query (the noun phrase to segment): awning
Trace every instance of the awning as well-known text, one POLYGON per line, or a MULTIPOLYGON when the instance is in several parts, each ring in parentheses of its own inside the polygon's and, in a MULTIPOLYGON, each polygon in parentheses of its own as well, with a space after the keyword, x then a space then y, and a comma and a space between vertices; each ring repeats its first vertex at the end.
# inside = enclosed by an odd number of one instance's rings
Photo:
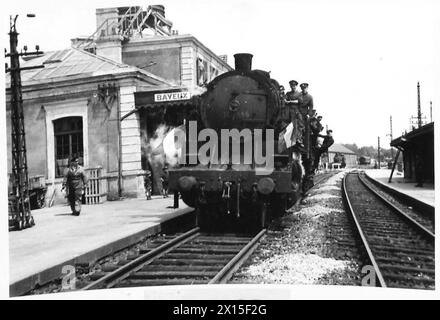
POLYGON ((433 122, 426 125, 416 129, 402 136, 391 141, 390 146, 398 148, 403 148, 403 149, 410 144, 414 144, 415 140, 422 139, 424 139, 425 136, 433 134, 434 130, 434 122, 433 122))
POLYGON ((197 99, 197 96, 190 96, 190 99, 164 101, 160 102, 154 101, 154 96, 159 94, 171 94, 176 93, 176 90, 171 90, 166 92, 162 91, 143 92, 139 92, 135 93, 135 102, 136 108, 131 111, 123 116, 120 120, 122 121, 131 115, 141 110, 146 109, 152 111, 175 106, 192 106, 196 104, 195 99, 197 99))

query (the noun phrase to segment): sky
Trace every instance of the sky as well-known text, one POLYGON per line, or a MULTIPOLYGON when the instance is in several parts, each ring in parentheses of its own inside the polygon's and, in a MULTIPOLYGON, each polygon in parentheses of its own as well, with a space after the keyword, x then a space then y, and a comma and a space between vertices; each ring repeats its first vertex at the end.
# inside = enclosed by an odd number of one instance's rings
POLYGON ((19 0, 2 5, 2 41, 8 48, 7 35, 9 27, 8 14, 19 14, 17 29, 19 33, 19 46, 25 45, 32 49, 37 43, 44 52, 69 47, 71 38, 90 35, 96 30, 95 9, 105 7, 160 4, 165 5, 166 15, 180 34, 192 34, 217 54, 227 54, 229 63, 233 66, 233 54, 240 52, 253 53, 253 68, 270 71, 272 77, 288 88, 288 81, 292 79, 310 84, 309 92, 313 97, 318 114, 323 115, 323 124, 332 129, 337 143, 355 143, 359 146, 377 145, 377 137, 381 138, 381 147, 388 147, 390 140, 390 115, 393 119, 393 137, 397 137, 409 128, 409 118, 417 115, 417 81, 421 86, 421 99, 422 113, 430 120, 429 101, 433 104, 434 120, 440 104, 440 2, 436 0, 399 1, 395 0, 328 0, 289 1, 285 0, 191 0, 164 0, 152 3, 126 0, 29 1, 19 0), (27 18, 25 13, 34 13, 36 18, 27 18))

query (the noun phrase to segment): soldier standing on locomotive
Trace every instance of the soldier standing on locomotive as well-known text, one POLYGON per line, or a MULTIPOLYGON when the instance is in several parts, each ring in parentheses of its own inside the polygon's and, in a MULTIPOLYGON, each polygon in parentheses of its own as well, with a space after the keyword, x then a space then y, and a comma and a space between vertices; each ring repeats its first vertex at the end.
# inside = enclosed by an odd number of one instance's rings
POLYGON ((334 140, 332 136, 332 130, 327 130, 327 135, 324 135, 318 134, 318 137, 320 137, 324 138, 324 140, 320 148, 316 150, 314 165, 314 167, 316 170, 319 164, 319 160, 322 154, 328 151, 328 149, 334 142, 334 140))
POLYGON ((303 194, 305 194, 308 189, 313 186, 313 170, 312 166, 313 162, 313 156, 310 147, 311 143, 310 138, 310 134, 311 130, 310 125, 310 117, 313 112, 313 98, 308 92, 308 83, 301 83, 300 87, 302 91, 298 97, 299 103, 299 111, 304 119, 305 127, 305 135, 304 133, 305 141, 304 140, 305 150, 302 150, 302 154, 303 164, 305 171, 305 175, 303 185, 303 194))
POLYGON ((289 122, 293 123, 292 141, 296 141, 303 148, 303 139, 305 126, 304 125, 304 120, 299 110, 299 100, 300 92, 295 89, 298 84, 297 80, 293 80, 289 81, 291 89, 286 95, 286 100, 285 102, 288 107, 290 117, 289 122))

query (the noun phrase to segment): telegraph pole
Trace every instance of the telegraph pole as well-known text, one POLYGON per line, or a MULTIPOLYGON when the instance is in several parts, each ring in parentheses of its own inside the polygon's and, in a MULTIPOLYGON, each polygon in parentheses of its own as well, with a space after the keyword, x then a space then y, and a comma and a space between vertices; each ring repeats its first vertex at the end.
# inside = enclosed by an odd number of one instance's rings
MULTIPOLYGON (((392 142, 393 138, 392 122, 392 116, 390 116, 390 139, 392 142)), ((393 160, 394 156, 393 151, 393 147, 391 147, 391 157, 393 160)))
MULTIPOLYGON (((22 56, 37 55, 42 54, 37 46, 35 52, 27 52, 27 47, 24 45, 24 52, 17 52, 18 37, 18 33, 16 29, 16 22, 18 15, 14 17, 10 16, 10 30, 9 34, 10 40, 10 52, 4 56, 10 57, 10 69, 6 63, 6 72, 10 72, 11 82, 11 133, 12 138, 11 142, 12 148, 12 169, 13 211, 14 227, 19 230, 31 227, 35 224, 30 208, 29 186, 26 147, 24 118, 21 79, 21 70, 42 68, 42 66, 20 68, 19 58, 22 56)), ((34 17, 34 14, 28 14, 28 17, 34 17)))
POLYGON ((433 122, 432 117, 432 101, 430 101, 430 122, 432 123, 433 122))
POLYGON ((378 135, 378 169, 380 169, 380 138, 378 135))
POLYGON ((420 85, 418 81, 417 85, 417 89, 418 105, 418 111, 417 115, 418 123, 418 127, 419 129, 422 125, 421 107, 420 98, 420 85))

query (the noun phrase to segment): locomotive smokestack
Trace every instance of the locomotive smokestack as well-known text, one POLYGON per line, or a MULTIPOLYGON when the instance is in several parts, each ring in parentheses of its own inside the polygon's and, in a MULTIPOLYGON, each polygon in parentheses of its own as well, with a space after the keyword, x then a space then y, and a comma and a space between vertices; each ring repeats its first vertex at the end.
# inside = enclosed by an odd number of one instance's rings
POLYGON ((235 70, 240 71, 251 71, 252 69, 252 59, 253 55, 252 54, 244 53, 234 54, 235 62, 235 70))

